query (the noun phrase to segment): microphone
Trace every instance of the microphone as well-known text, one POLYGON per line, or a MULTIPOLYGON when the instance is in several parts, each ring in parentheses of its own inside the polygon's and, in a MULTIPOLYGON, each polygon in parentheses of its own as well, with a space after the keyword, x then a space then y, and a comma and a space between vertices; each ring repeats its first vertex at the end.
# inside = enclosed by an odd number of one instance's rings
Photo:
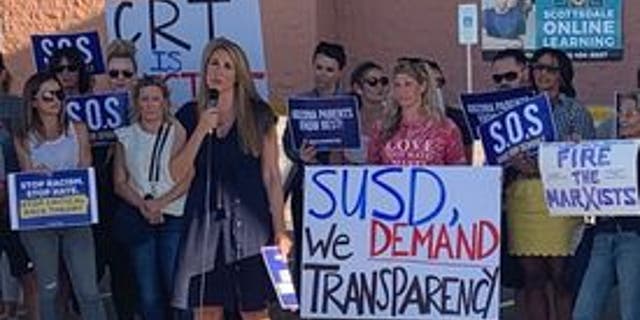
POLYGON ((212 108, 216 108, 217 106, 218 101, 219 97, 219 90, 214 88, 208 91, 208 96, 207 109, 212 108))
MULTIPOLYGON (((206 109, 216 108, 218 103, 219 95, 219 90, 214 88, 208 90, 208 98, 206 106, 206 109)), ((209 134, 213 134, 213 130, 209 130, 209 134)))

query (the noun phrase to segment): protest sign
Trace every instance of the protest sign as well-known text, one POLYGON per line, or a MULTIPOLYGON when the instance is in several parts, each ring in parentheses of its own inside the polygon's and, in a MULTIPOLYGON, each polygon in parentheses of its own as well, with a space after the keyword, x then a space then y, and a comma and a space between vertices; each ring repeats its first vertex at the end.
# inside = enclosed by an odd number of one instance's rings
POLYGON ((29 172, 8 174, 10 220, 12 230, 25 230, 59 228, 90 225, 98 222, 98 208, 96 190, 95 174, 93 168, 79 170, 66 170, 47 172, 29 172))
POLYGON ((622 34, 622 0, 537 0, 535 5, 536 19, 536 47, 550 47, 565 51, 574 59, 588 59, 592 60, 607 59, 621 59, 624 46, 622 34))
POLYGON ((66 113, 71 120, 85 123, 89 131, 92 145, 103 145, 115 141, 115 135, 113 130, 124 126, 129 123, 129 95, 125 92, 112 93, 84 96, 71 97, 65 100, 66 113))
POLYGON ((319 150, 344 149, 357 149, 361 146, 359 117, 357 99, 353 96, 333 96, 324 98, 296 97, 289 99, 289 119, 292 137, 296 149, 300 149, 304 140, 319 150))
POLYGON ((203 0, 199 1, 169 0, 158 1, 150 0, 106 0, 106 23, 109 40, 120 38, 132 41, 136 44, 139 68, 142 73, 153 75, 161 75, 165 77, 170 88, 173 105, 179 107, 189 101, 194 99, 201 77, 202 58, 203 50, 210 40, 222 36, 237 42, 247 55, 255 82, 261 95, 267 99, 268 88, 265 71, 266 67, 264 53, 259 0, 232 1, 228 0, 203 0))
POLYGON ((497 116, 530 99, 534 94, 530 89, 524 88, 517 88, 505 90, 480 93, 475 93, 461 94, 460 98, 462 107, 465 115, 466 120, 472 132, 474 139, 480 139, 479 130, 480 125, 487 122, 497 116))
POLYGON ((546 95, 539 95, 490 120, 480 126, 480 135, 487 163, 497 165, 505 164, 510 158, 520 152, 535 153, 540 142, 547 141, 553 141, 555 138, 555 129, 552 116, 551 105, 546 95))
POLYGON ((622 58, 624 48, 623 33, 623 0, 546 0, 524 1, 506 1, 482 0, 483 14, 483 30, 482 37, 483 59, 490 59, 499 50, 516 48, 531 52, 536 49, 544 47, 556 48, 565 51, 573 60, 591 60, 618 59, 622 58))
POLYGON ((415 167, 383 166, 333 167, 306 166, 305 179, 301 306, 301 317, 306 318, 342 319, 499 319, 500 204, 501 169, 493 167, 415 167))
POLYGON ((66 47, 75 47, 84 55, 84 62, 87 66, 89 73, 95 74, 105 73, 105 68, 100 41, 97 31, 90 32, 62 34, 32 35, 31 37, 34 53, 34 58, 36 67, 39 72, 45 71, 48 67, 51 57, 56 50, 66 47))
POLYGON ((638 194, 637 156, 639 145, 639 141, 627 140, 596 140, 579 143, 564 142, 544 143, 540 146, 539 165, 544 186, 545 200, 552 215, 567 216, 630 215, 640 215, 640 208, 638 194))
POLYGON ((288 266, 286 257, 282 255, 278 247, 272 246, 269 246, 261 248, 262 257, 269 274, 271 282, 276 292, 280 307, 284 310, 298 310, 299 304, 292 278, 288 266))

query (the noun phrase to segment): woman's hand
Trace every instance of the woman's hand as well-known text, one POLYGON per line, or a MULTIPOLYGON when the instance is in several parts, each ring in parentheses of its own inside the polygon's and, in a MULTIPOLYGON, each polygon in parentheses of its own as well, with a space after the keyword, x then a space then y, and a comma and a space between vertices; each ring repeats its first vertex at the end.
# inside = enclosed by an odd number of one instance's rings
POLYGON ((218 114, 219 113, 217 108, 209 108, 202 111, 199 116, 199 121, 196 130, 200 130, 207 133, 211 133, 217 128, 219 119, 218 114))
POLYGON ((317 163, 317 159, 316 158, 317 152, 314 146, 310 144, 305 141, 304 140, 300 150, 300 158, 306 163, 317 163))
POLYGON ((280 231, 275 234, 275 243, 278 247, 281 253, 284 257, 288 259, 293 243, 291 239, 286 231, 280 231))

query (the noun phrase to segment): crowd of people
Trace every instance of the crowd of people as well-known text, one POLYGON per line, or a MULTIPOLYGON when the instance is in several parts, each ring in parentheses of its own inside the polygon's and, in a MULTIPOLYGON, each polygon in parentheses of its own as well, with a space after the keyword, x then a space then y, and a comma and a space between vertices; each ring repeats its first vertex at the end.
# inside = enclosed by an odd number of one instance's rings
MULTIPOLYGON (((161 78, 139 75, 135 46, 130 41, 114 40, 106 51, 109 92, 129 92, 132 112, 130 125, 115 130, 115 141, 106 145, 92 145, 86 125, 68 119, 63 106, 66 97, 95 93, 92 78, 77 48, 56 50, 46 71, 33 74, 24 85, 19 119, 0 130, 2 172, 36 171, 40 172, 93 167, 98 177, 99 225, 14 232, 5 227, 0 239, 0 247, 7 255, 9 264, 0 265, 0 279, 10 282, 7 270, 22 284, 24 305, 30 319, 62 319, 65 314, 79 312, 84 319, 107 319, 98 284, 109 269, 112 298, 119 319, 223 319, 232 315, 247 319, 269 319, 268 309, 274 293, 259 249, 272 243, 291 258, 296 287, 300 288, 304 166, 321 164, 464 165, 471 163, 473 139, 461 109, 445 101, 445 73, 435 60, 423 57, 401 57, 389 68, 370 60, 353 67, 347 88, 342 86, 348 56, 341 44, 320 42, 311 57, 315 85, 301 97, 323 97, 350 94, 359 98, 362 148, 355 150, 317 151, 309 142, 296 149, 288 126, 282 138, 285 154, 294 163, 283 187, 279 163, 279 142, 276 130, 277 116, 256 90, 245 53, 235 42, 219 37, 206 46, 202 55, 201 80, 195 99, 171 114, 171 91, 161 78), (291 194, 293 238, 285 228, 285 198, 291 194)), ((515 155, 504 175, 502 285, 515 289, 519 319, 595 319, 601 314, 612 286, 619 285, 621 319, 640 319, 640 267, 640 218, 605 218, 586 226, 581 219, 551 217, 546 209, 537 160, 523 153, 515 155)), ((563 51, 541 47, 529 60, 521 50, 509 49, 498 52, 491 61, 491 80, 496 90, 525 87, 550 97, 557 142, 595 139, 594 122, 586 108, 576 99, 573 63, 563 51)), ((620 116, 620 138, 640 137, 640 113, 637 95, 628 96, 620 116)), ((16 290, 2 285, 4 317, 17 317, 16 290)), ((2 89, 7 93, 11 75, 0 59, 2 89)), ((0 199, 6 205, 6 189, 2 189, 0 199)))

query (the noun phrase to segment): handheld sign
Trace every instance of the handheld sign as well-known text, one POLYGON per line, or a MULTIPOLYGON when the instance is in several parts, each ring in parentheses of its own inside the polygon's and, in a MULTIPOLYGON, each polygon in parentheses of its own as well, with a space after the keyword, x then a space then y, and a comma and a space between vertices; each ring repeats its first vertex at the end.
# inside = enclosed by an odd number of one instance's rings
POLYGON ((32 35, 31 38, 34 52, 34 56, 36 67, 39 72, 45 71, 48 67, 51 57, 55 50, 67 47, 75 47, 84 55, 84 62, 88 67, 90 74, 100 74, 105 72, 105 65, 103 59, 98 33, 94 31, 92 32, 66 34, 32 35))
POLYGON ((480 93, 461 94, 460 99, 467 122, 472 132, 474 139, 480 139, 479 130, 480 125, 487 122, 500 114, 509 110, 527 100, 535 94, 529 89, 523 88, 512 89, 492 92, 480 93))
POLYGON ((595 216, 640 215, 640 203, 638 197, 638 188, 637 155, 640 142, 631 140, 595 140, 581 143, 562 142, 552 143, 544 143, 540 146, 539 163, 544 188, 545 200, 548 208, 552 215, 565 216, 595 216))
POLYGON ((478 43, 478 8, 477 4, 458 4, 458 38, 459 44, 466 45, 474 45, 478 43))
POLYGON ((66 170, 43 173, 32 172, 14 173, 8 175, 10 219, 12 230, 26 230, 59 228, 91 225, 98 222, 98 212, 95 175, 93 168, 81 170, 66 170))
POLYGON ((283 310, 299 310, 299 305, 292 278, 288 266, 286 258, 283 256, 278 248, 274 246, 269 246, 261 248, 262 257, 269 274, 273 286, 276 292, 280 306, 283 310))
POLYGON ((68 98, 65 102, 66 111, 69 118, 75 121, 82 122, 86 124, 90 134, 90 139, 93 145, 103 145, 115 141, 115 135, 112 130, 128 125, 129 121, 129 96, 125 91, 119 93, 115 93, 95 95, 72 97, 68 98))
POLYGON ((289 99, 289 117, 291 132, 296 149, 300 149, 304 140, 319 150, 346 149, 359 149, 361 144, 359 117, 357 99, 353 96, 331 96, 333 97, 319 98, 297 97, 289 99))
POLYGON ((500 212, 501 168, 484 167, 336 166, 307 166, 305 171, 301 308, 301 318, 344 319, 499 319, 500 212))
POLYGON ((555 129, 552 117, 550 103, 546 95, 539 95, 486 122, 480 126, 480 134, 487 162, 494 165, 500 165, 504 164, 513 156, 520 152, 535 152, 540 142, 545 141, 552 141, 555 137, 555 129))

